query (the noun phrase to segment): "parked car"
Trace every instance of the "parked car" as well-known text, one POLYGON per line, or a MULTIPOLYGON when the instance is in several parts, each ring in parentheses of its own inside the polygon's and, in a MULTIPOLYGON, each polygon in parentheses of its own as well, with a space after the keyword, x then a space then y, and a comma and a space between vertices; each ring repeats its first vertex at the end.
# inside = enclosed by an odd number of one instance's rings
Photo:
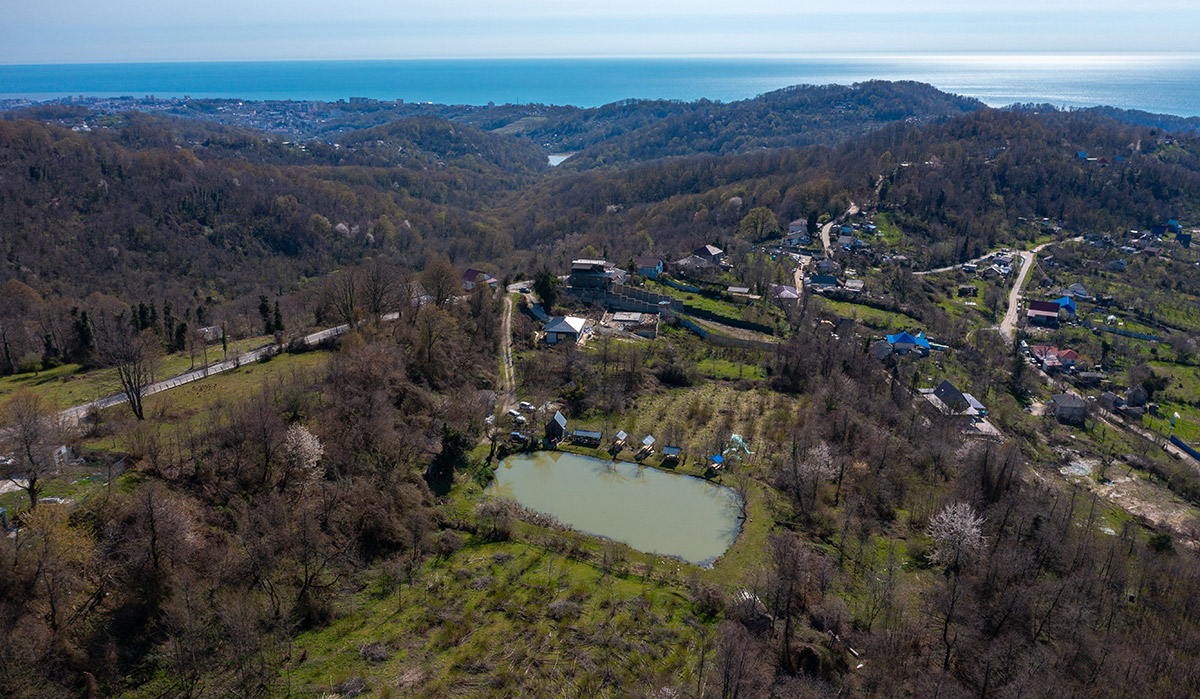
POLYGON ((518 409, 522 411, 530 411, 534 410, 534 406, 530 403, 525 401, 519 403, 518 409))

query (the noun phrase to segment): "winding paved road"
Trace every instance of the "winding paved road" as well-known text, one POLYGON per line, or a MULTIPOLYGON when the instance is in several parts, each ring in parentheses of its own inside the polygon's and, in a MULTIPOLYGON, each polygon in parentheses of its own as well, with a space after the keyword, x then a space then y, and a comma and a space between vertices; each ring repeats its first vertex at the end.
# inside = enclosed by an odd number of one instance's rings
POLYGON ((999 327, 999 332, 1006 343, 1011 347, 1015 339, 1015 326, 1018 318, 1019 304, 1021 296, 1021 290, 1035 259, 1035 252, 1024 251, 1016 253, 1022 261, 1021 269, 1013 286, 1009 293, 1008 308, 999 327))
POLYGON ((849 207, 841 216, 826 223, 821 229, 822 242, 825 254, 827 258, 831 257, 831 230, 834 225, 858 213, 860 209, 856 203, 852 202, 849 207))
POLYGON ((1009 305, 999 330, 1006 343, 1011 347, 1015 339, 1015 328, 1018 317, 1019 303, 1023 286, 1029 271, 1032 267, 1038 253, 1047 247, 1054 245, 1072 242, 1079 242, 1083 240, 1082 235, 1063 241, 1051 241, 1037 246, 1031 251, 1024 251, 1016 253, 1023 261, 1021 270, 1015 283, 1009 294, 1009 305))

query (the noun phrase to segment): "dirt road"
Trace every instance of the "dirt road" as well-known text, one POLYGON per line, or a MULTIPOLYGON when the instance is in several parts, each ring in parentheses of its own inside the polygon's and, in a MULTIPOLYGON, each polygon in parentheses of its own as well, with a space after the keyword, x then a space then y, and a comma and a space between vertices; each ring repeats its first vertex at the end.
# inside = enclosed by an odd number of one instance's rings
POLYGON ((508 294, 504 295, 504 312, 501 343, 503 392, 499 398, 500 404, 498 411, 501 415, 508 410, 515 408, 516 404, 515 386, 511 345, 512 331, 511 326, 513 307, 512 297, 508 294))

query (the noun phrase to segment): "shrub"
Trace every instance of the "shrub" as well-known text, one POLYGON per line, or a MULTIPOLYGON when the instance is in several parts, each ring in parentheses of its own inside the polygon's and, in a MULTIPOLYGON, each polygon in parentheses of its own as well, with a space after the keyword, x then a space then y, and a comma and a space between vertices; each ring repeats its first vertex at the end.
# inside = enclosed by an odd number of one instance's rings
POLYGON ((41 371, 43 367, 41 355, 31 352, 24 355, 17 361, 16 366, 17 373, 31 373, 41 371))
POLYGON ((568 600, 559 600, 550 604, 547 609, 547 616, 556 621, 560 621, 567 617, 577 615, 581 607, 578 603, 568 600))

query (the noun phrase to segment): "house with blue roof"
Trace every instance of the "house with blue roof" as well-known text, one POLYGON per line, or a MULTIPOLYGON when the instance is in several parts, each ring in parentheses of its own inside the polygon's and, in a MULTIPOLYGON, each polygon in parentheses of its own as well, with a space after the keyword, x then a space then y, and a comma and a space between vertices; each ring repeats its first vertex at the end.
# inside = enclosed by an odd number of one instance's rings
POLYGON ((1054 301, 1059 305, 1060 309, 1066 311, 1072 315, 1077 315, 1077 310, 1075 300, 1069 296, 1064 296, 1054 301))
POLYGON ((926 338, 923 332, 916 337, 905 331, 900 333, 889 335, 886 338, 887 343, 891 346, 893 352, 903 355, 915 350, 923 355, 928 355, 931 347, 930 341, 926 338))

